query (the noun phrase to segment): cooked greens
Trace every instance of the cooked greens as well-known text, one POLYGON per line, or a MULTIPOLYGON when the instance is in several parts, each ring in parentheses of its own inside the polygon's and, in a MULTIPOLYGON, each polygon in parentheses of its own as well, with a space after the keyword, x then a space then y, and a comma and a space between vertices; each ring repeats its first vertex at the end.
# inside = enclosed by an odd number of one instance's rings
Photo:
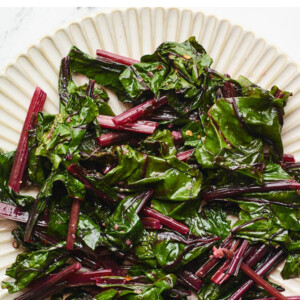
MULTIPOLYGON (((212 60, 201 45, 192 37, 183 43, 167 42, 160 45, 153 54, 143 56, 139 62, 99 50, 95 59, 74 46, 61 63, 58 88, 60 106, 58 115, 51 115, 36 109, 31 111, 27 121, 28 130, 16 152, 0 153, 0 216, 18 221, 18 227, 13 233, 17 243, 26 248, 26 252, 19 254, 15 262, 5 273, 16 281, 4 281, 1 286, 12 293, 28 288, 26 293, 16 299, 22 300, 49 297, 55 299, 95 299, 186 299, 193 291, 201 300, 226 299, 252 299, 277 295, 282 288, 263 279, 282 259, 287 258, 281 275, 285 279, 300 276, 300 185, 298 181, 300 165, 296 163, 293 156, 284 154, 281 136, 285 106, 291 94, 276 87, 265 90, 241 76, 237 80, 211 69, 212 60), (133 106, 117 117, 107 103, 108 95, 104 88, 113 91, 120 100, 133 106), (24 196, 11 186, 14 176, 21 177, 23 186, 37 186, 40 190, 36 197, 24 196), (87 84, 76 86, 73 73, 84 75, 89 79, 87 84), (21 168, 17 173, 12 167, 14 163, 21 168)), ((32 98, 32 108, 38 99, 32 98)))

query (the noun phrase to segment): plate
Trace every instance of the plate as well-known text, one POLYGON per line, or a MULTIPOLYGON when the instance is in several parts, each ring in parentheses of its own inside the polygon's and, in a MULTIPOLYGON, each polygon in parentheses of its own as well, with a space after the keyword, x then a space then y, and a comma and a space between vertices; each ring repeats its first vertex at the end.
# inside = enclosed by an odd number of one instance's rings
MULTIPOLYGON (((290 91, 294 94, 286 108, 285 123, 283 129, 283 140, 285 153, 293 154, 296 160, 300 161, 300 130, 296 130, 300 124, 300 72, 297 65, 275 47, 268 44, 264 39, 256 37, 252 32, 246 31, 239 26, 233 25, 228 21, 205 15, 201 12, 174 8, 167 9, 161 8, 131 8, 122 10, 115 10, 108 13, 99 13, 59 29, 54 34, 46 36, 22 54, 0 74, 0 148, 8 151, 16 148, 29 103, 34 90, 38 84, 48 95, 44 110, 53 113, 58 112, 58 101, 57 86, 59 67, 61 58, 66 56, 71 46, 74 45, 93 56, 99 48, 133 58, 138 59, 144 54, 151 53, 164 41, 173 41, 182 42, 191 36, 195 36, 214 60, 212 67, 222 73, 227 73, 236 78, 241 74, 247 77, 252 81, 265 88, 269 88, 276 84, 282 89, 290 91)), ((23 250, 12 248, 12 238, 10 231, 15 227, 15 223, 5 220, 0 220, 0 280, 6 280, 5 269, 14 262, 16 255, 23 250)), ((279 274, 282 264, 270 276, 271 280, 283 286, 286 290, 284 295, 295 295, 300 294, 300 279, 288 280, 284 281, 279 274)), ((119 113, 125 108, 112 96, 110 103, 115 113, 119 113)), ((6 290, 0 290, 0 299, 8 300, 15 298, 16 294, 8 295, 6 290)))

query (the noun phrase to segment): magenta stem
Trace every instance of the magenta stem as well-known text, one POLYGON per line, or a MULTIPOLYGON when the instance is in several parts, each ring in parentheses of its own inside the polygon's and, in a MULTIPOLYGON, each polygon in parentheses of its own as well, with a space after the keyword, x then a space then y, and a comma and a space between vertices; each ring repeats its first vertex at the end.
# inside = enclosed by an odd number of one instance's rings
POLYGON ((266 191, 285 190, 289 190, 300 189, 300 183, 299 183, 294 180, 289 180, 283 181, 284 180, 280 181, 267 183, 261 186, 243 186, 232 188, 223 188, 217 189, 213 191, 208 191, 203 193, 203 198, 206 200, 212 200, 218 198, 224 198, 241 194, 246 193, 262 192, 266 191))
POLYGON ((77 262, 77 263, 67 267, 63 270, 58 273, 52 275, 54 276, 46 276, 43 278, 39 279, 39 284, 34 284, 35 288, 34 288, 30 291, 16 298, 15 300, 40 299, 36 296, 45 288, 48 289, 60 282, 64 280, 67 277, 81 269, 81 264, 77 262))
POLYGON ((283 157, 283 162, 286 162, 295 163, 295 159, 293 155, 289 154, 284 154, 283 157))
POLYGON ((79 216, 80 208, 80 204, 81 200, 77 199, 73 199, 71 211, 71 215, 70 215, 68 231, 67 238, 66 248, 69 250, 73 250, 74 245, 76 237, 76 233, 79 216))
POLYGON ((145 207, 142 211, 144 215, 157 219, 164 225, 178 232, 183 234, 187 234, 189 231, 189 227, 175 220, 174 219, 164 215, 155 210, 148 207, 145 207))
POLYGON ((227 272, 228 275, 233 275, 237 276, 240 266, 242 262, 245 251, 246 251, 249 244, 248 240, 244 240, 239 248, 235 253, 230 265, 227 272))
POLYGON ((172 131, 172 133, 173 139, 175 144, 182 144, 183 142, 183 137, 181 132, 179 131, 172 131))
POLYGON ((98 121, 100 126, 104 128, 112 129, 116 130, 133 132, 147 134, 153 134, 155 130, 158 126, 158 123, 151 121, 142 120, 132 123, 127 123, 123 125, 116 125, 113 121, 113 117, 104 115, 99 115, 97 118, 98 121))
MULTIPOLYGON (((8 204, 0 202, 0 217, 11 220, 23 223, 27 223, 29 215, 28 212, 23 211, 18 208, 18 207, 8 204)), ((40 226, 45 227, 49 226, 48 225, 47 222, 40 220, 39 220, 37 224, 40 226)))
POLYGON ((159 220, 158 220, 154 218, 149 217, 145 217, 141 219, 143 225, 145 229, 152 230, 158 230, 162 228, 162 226, 159 220))
POLYGON ((194 153, 194 149, 190 149, 190 150, 185 151, 177 154, 177 159, 181 161, 185 161, 189 159, 193 154, 194 153))
POLYGON ((97 138, 96 139, 100 147, 104 147, 113 145, 129 139, 132 135, 132 134, 125 132, 111 132, 113 133, 102 134, 97 138))
MULTIPOLYGON (((284 257, 284 252, 281 250, 279 250, 269 259, 261 266, 255 271, 258 276, 264 276, 281 261, 284 257)), ((227 299, 230 300, 237 300, 241 298, 243 294, 247 292, 255 283, 254 280, 250 279, 247 281, 227 299)), ((249 264, 248 262, 248 266, 250 267, 249 264)))
POLYGON ((98 49, 97 48, 96 55, 98 56, 106 58, 111 60, 112 61, 119 63, 124 64, 129 66, 136 63, 139 63, 139 61, 129 58, 116 54, 104 50, 98 49))
POLYGON ((199 291, 201 287, 203 282, 202 281, 200 278, 191 272, 187 270, 186 270, 179 272, 179 276, 183 281, 186 285, 188 287, 193 289, 197 292, 199 291))
POLYGON ((164 96, 158 99, 151 99, 146 101, 139 105, 135 106, 132 108, 124 112, 113 118, 113 120, 114 124, 118 125, 118 126, 133 122, 145 115, 151 112, 161 106, 167 103, 167 98, 168 97, 164 96))
POLYGON ((11 171, 8 185, 16 192, 19 192, 22 181, 23 176, 28 159, 28 135, 29 131, 33 128, 33 124, 35 123, 36 113, 42 110, 47 96, 45 92, 38 87, 37 86, 34 93, 30 103, 26 117, 24 122, 19 141, 11 171))

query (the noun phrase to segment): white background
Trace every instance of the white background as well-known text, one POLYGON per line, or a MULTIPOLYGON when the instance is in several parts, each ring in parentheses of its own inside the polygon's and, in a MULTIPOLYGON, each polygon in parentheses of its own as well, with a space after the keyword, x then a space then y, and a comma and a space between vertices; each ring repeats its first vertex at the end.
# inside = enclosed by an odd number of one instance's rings
MULTIPOLYGON (((8 8, 0 7, 0 71, 9 63, 13 62, 17 55, 25 52, 27 48, 44 36, 52 33, 60 27, 86 16, 102 11, 106 12, 117 8, 85 7, 70 7, 48 8, 44 7, 34 8, 28 7, 22 8, 18 7, 8 8)), ((195 11, 199 11, 229 20, 231 23, 241 25, 244 29, 252 31, 259 37, 265 38, 269 43, 274 45, 287 54, 291 59, 300 65, 300 7, 231 7, 221 7, 215 4, 215 7, 192 7, 191 9, 195 11)), ((148 6, 149 1, 139 1, 139 6, 148 6)), ((175 1, 160 1, 158 5, 166 3, 179 3, 175 1)), ((123 1, 118 1, 119 5, 122 6, 123 1)), ((85 4, 87 2, 82 0, 79 3, 85 4)), ((247 5, 247 1, 241 1, 242 3, 247 5)), ((191 3, 187 1, 187 4, 191 5, 191 3)), ((102 1, 96 1, 100 4, 102 1)), ((283 0, 281 3, 286 4, 283 0)), ((212 5, 210 1, 206 1, 212 5)), ((261 1, 259 3, 265 3, 261 1)))

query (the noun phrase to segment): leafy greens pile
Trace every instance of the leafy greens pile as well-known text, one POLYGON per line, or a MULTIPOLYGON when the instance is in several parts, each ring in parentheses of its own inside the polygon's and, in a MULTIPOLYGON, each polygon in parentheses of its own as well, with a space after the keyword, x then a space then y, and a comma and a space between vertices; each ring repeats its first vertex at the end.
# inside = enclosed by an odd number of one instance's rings
POLYGON ((61 63, 59 78, 60 109, 57 115, 43 113, 36 103, 44 96, 41 90, 34 95, 28 117, 16 152, 0 153, 0 216, 18 221, 18 226, 13 232, 17 245, 27 248, 5 272, 15 281, 2 282, 2 287, 13 293, 29 288, 17 300, 46 298, 61 299, 68 294, 67 299, 185 299, 193 292, 201 299, 248 299, 265 298, 282 291, 281 287, 262 279, 281 261, 287 258, 281 274, 284 279, 300 276, 300 200, 299 165, 292 156, 284 154, 281 135, 285 105, 291 94, 275 87, 265 90, 241 76, 237 80, 211 69, 212 60, 201 45, 192 37, 183 43, 165 42, 151 55, 144 55, 139 62, 99 50, 96 60, 73 46, 61 63), (108 104, 108 96, 104 88, 114 91, 119 100, 131 104, 132 108, 116 117, 108 104), (19 194, 20 180, 23 186, 37 186, 40 190, 36 197, 19 194), (75 72, 89 77, 88 84, 77 86, 73 78, 75 72))

